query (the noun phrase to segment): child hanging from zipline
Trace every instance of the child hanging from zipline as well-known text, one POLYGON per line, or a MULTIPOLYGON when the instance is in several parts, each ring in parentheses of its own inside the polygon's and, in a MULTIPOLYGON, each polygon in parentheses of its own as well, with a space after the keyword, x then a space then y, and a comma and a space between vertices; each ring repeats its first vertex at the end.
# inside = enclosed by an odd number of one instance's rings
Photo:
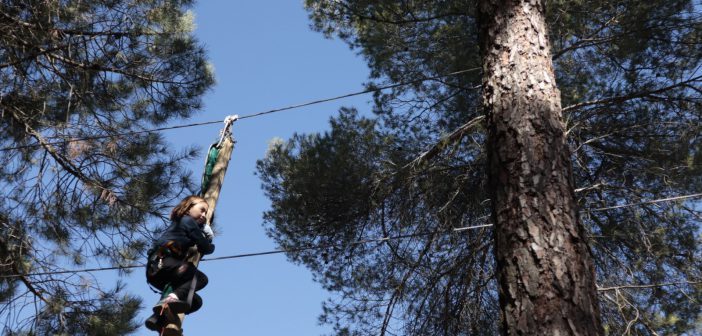
POLYGON ((211 228, 206 223, 206 215, 209 207, 205 199, 198 196, 188 196, 175 206, 170 215, 171 224, 155 242, 152 248, 148 252, 148 259, 146 269, 146 277, 148 283, 162 292, 161 300, 154 308, 154 314, 145 321, 146 328, 159 332, 167 321, 165 314, 169 313, 175 315, 182 313, 189 314, 198 310, 202 305, 202 298, 194 292, 204 288, 208 282, 207 276, 199 270, 193 263, 186 260, 189 248, 196 246, 201 255, 211 254, 216 247, 212 243, 213 234, 211 228))

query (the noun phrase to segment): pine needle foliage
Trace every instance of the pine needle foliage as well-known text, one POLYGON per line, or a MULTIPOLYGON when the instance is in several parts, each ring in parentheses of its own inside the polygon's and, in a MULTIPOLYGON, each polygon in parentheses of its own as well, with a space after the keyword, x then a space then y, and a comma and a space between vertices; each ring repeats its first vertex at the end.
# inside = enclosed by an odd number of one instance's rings
MULTIPOLYGON (((335 335, 498 335, 499 310, 491 229, 485 228, 458 234, 431 234, 421 237, 344 248, 349 242, 370 237, 441 231, 490 222, 491 202, 487 188, 485 126, 482 122, 480 53, 478 43, 477 1, 423 1, 307 0, 306 5, 313 28, 330 38, 340 38, 366 59, 371 71, 369 87, 405 82, 477 67, 475 72, 399 87, 374 95, 374 116, 362 117, 351 108, 341 110, 325 134, 301 134, 273 144, 267 156, 258 163, 258 170, 273 207, 264 215, 270 236, 286 249, 333 242, 341 247, 292 253, 288 256, 312 270, 316 280, 335 295, 325 305, 320 321, 334 327, 335 335)), ((607 335, 643 335, 694 334, 702 313, 702 245, 700 203, 694 200, 654 203, 597 211, 598 208, 697 193, 702 189, 702 5, 697 1, 545 1, 553 59, 573 162, 577 201, 595 262, 603 324, 607 335)))
MULTIPOLYGON (((193 35, 192 0, 106 0, 90 1, 38 0, 0 1, 0 147, 4 148, 0 160, 0 258, 0 275, 27 274, 78 268, 88 265, 128 265, 141 257, 154 228, 146 223, 161 222, 167 206, 194 186, 188 172, 182 169, 183 161, 194 158, 195 150, 173 151, 160 135, 152 133, 119 135, 126 132, 139 131, 190 117, 202 106, 201 97, 213 84, 214 79, 203 48, 193 35)), ((89 274, 61 274, 55 275, 14 277, 0 280, 2 332, 8 335, 121 335, 133 333, 138 326, 133 321, 141 300, 124 292, 122 284, 109 291, 104 282, 89 274)))

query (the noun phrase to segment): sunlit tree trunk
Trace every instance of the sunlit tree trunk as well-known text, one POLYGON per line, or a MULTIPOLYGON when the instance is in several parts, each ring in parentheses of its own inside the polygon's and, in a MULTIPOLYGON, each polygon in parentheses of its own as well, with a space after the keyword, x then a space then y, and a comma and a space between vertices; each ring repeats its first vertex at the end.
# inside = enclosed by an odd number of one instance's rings
POLYGON ((483 59, 483 102, 487 115, 490 183, 493 191, 493 218, 495 222, 495 248, 503 333, 509 335, 602 335, 596 291, 594 269, 582 227, 579 222, 574 198, 571 161, 561 114, 560 94, 556 86, 542 1, 481 0, 480 5, 480 40, 483 59))

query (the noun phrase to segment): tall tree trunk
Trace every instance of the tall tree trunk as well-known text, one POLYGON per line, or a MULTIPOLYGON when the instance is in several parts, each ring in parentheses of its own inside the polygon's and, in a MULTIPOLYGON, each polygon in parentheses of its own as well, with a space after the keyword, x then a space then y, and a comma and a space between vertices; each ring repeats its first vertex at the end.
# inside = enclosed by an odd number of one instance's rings
POLYGON ((487 115, 490 183, 493 191, 493 218, 495 222, 495 249, 503 334, 511 335, 601 335, 602 331, 595 284, 594 268, 582 228, 579 222, 574 197, 571 161, 561 114, 560 94, 556 86, 542 0, 480 0, 480 39, 484 71, 483 102, 487 115))

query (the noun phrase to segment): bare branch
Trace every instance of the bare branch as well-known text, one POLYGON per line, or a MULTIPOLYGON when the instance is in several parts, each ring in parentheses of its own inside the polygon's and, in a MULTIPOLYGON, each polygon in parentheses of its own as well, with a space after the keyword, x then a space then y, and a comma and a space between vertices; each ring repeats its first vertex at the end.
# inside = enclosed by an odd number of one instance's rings
POLYGON ((602 292, 609 291, 614 291, 622 289, 636 289, 657 288, 670 286, 681 285, 695 285, 702 284, 702 281, 683 281, 679 282, 663 283, 658 284, 638 285, 623 285, 608 287, 600 287, 598 286, 597 290, 602 292))

